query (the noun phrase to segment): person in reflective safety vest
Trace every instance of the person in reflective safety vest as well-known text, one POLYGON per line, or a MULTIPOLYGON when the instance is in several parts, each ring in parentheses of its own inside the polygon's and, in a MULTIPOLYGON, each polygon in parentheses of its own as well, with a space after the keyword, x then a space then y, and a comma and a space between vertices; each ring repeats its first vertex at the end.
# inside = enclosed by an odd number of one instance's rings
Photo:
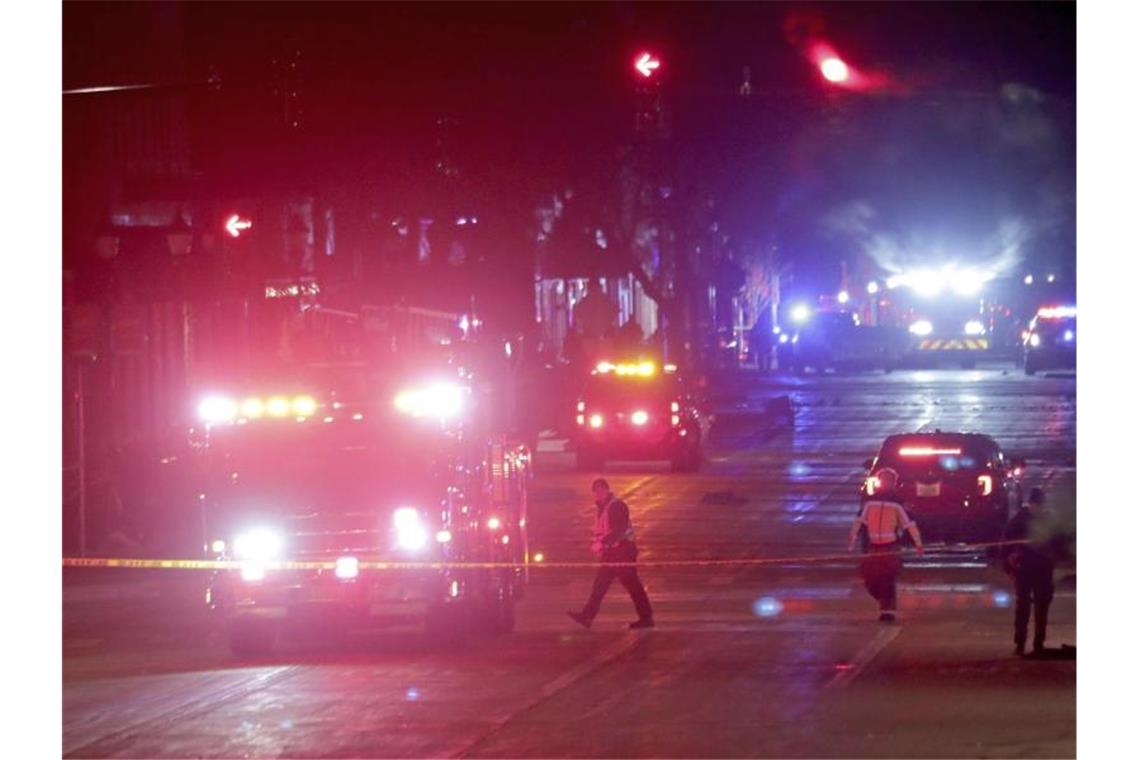
POLYGON ((897 607, 896 582, 902 568, 900 534, 905 530, 911 535, 919 555, 923 554, 922 539, 916 523, 909 516, 895 494, 899 476, 893 469, 883 468, 877 472, 878 486, 874 497, 866 501, 851 528, 848 549, 853 551, 860 532, 865 528, 867 532, 866 554, 860 565, 861 574, 868 592, 880 605, 880 621, 889 623, 894 621, 897 607))
POLYGON ((598 478, 592 485, 596 508, 594 540, 590 548, 602 563, 623 563, 619 565, 602 564, 597 570, 591 595, 581 612, 568 611, 570 618, 588 629, 597 614, 605 594, 614 579, 618 579, 629 593, 638 614, 638 620, 630 624, 631 629, 650 628, 654 626, 652 609, 646 592, 634 565, 638 552, 634 539, 634 532, 627 505, 613 494, 606 479, 598 478))

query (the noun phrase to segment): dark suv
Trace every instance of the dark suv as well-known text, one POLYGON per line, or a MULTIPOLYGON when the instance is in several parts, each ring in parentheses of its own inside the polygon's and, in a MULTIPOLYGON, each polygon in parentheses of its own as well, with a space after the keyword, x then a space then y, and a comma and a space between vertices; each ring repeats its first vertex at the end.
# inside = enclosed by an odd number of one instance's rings
POLYGON ((993 438, 980 434, 935 432, 894 435, 885 440, 875 458, 864 463, 869 472, 860 490, 861 497, 873 496, 878 483, 876 473, 887 466, 899 473, 899 492, 909 513, 918 523, 925 540, 986 542, 999 540, 1009 516, 1020 505, 1022 494, 1021 480, 1025 466, 1024 461, 1008 457, 993 438))
POLYGON ((702 455, 702 441, 707 425, 693 396, 689 393, 673 365, 659 365, 651 360, 616 364, 609 362, 600 362, 587 381, 575 409, 575 442, 578 468, 582 470, 599 470, 607 459, 634 460, 667 459, 677 471, 693 471, 699 468, 702 455))

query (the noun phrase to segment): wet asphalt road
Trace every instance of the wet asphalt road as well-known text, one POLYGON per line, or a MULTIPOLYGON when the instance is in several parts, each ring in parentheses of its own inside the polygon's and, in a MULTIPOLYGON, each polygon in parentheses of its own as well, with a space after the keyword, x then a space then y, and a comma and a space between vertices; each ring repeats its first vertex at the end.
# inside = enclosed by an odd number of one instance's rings
MULTIPOLYGON (((934 428, 986 432, 1029 463, 1027 485, 1044 485, 1060 499, 1075 486, 1076 380, 1065 377, 1026 377, 1010 370, 912 372, 739 381, 717 390, 718 419, 701 474, 670 474, 662 463, 608 465, 606 475, 631 507, 644 560, 780 558, 774 565, 643 569, 659 625, 654 631, 628 632, 633 607, 616 584, 590 632, 576 627, 563 612, 584 602, 591 581, 588 571, 551 569, 537 571, 512 636, 451 647, 427 644, 413 629, 361 633, 339 649, 300 641, 261 661, 236 661, 200 605, 200 581, 193 573, 135 574, 128 570, 102 582, 65 574, 63 752, 71 757, 202 757, 609 756, 1059 757, 1075 755, 1075 661, 1026 661, 1013 658, 1009 581, 974 552, 948 549, 908 563, 900 589, 901 624, 882 627, 848 559, 813 560, 843 553, 864 461, 888 433, 934 428), (797 406, 795 426, 771 427, 755 413, 766 397, 789 394, 797 406)), ((530 509, 533 546, 551 560, 587 560, 592 516, 587 490, 591 476, 578 474, 556 441, 544 441, 530 509)), ((1075 568, 1059 568, 1049 645, 1076 642, 1075 568)))

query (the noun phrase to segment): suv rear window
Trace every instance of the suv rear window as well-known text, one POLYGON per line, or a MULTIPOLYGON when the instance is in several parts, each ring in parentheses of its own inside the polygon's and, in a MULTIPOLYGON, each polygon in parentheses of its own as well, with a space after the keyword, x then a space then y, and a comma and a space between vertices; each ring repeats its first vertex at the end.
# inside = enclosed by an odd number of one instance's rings
POLYGON ((960 471, 977 471, 985 468, 989 462, 997 456, 997 447, 983 441, 950 437, 944 438, 922 437, 889 439, 882 448, 876 466, 894 468, 904 480, 913 477, 937 473, 951 474, 960 471))

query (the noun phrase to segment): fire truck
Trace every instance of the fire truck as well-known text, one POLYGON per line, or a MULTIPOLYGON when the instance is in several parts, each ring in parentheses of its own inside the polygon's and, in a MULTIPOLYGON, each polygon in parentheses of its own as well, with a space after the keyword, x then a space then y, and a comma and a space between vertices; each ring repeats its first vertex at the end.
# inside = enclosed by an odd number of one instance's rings
MULTIPOLYGON (((198 422, 191 431, 197 504, 204 556, 230 563, 211 577, 206 604, 224 620, 232 652, 243 657, 269 651, 282 636, 314 627, 336 637, 354 629, 414 624, 439 637, 511 632, 515 602, 524 592, 528 564, 527 493, 531 451, 504 431, 502 387, 493 357, 470 334, 474 318, 403 310, 359 315, 349 331, 352 361, 304 363, 212 382, 198 397, 198 422), (429 340, 410 340, 407 325, 426 321, 442 328, 429 340)), ((337 321, 354 322, 349 313, 321 320, 324 333, 337 321)))

